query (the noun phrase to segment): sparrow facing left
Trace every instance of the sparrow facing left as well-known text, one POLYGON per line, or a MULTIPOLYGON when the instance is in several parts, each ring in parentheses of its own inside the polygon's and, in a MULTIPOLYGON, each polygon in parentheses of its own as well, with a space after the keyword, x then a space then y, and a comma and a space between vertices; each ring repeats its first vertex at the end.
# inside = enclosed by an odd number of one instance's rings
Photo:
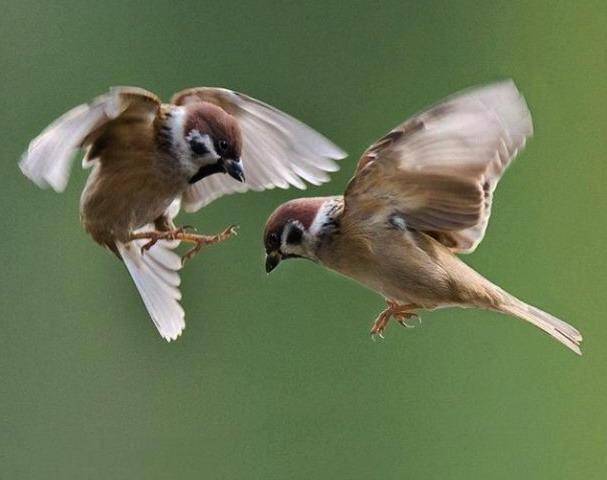
POLYGON ((41 187, 49 186, 60 193, 66 187, 72 160, 78 148, 85 149, 83 167, 92 169, 81 196, 80 213, 83 226, 95 241, 113 251, 125 264, 159 333, 168 341, 176 339, 185 326, 183 309, 180 304, 179 274, 182 262, 173 250, 181 241, 195 244, 183 259, 191 258, 202 246, 226 240, 234 233, 233 226, 214 236, 197 235, 172 223, 182 203, 186 211, 193 212, 225 194, 278 187, 287 188, 292 185, 304 190, 304 181, 317 185, 328 181, 328 173, 339 169, 333 160, 344 158, 345 153, 317 132, 285 113, 250 97, 227 89, 203 87, 188 89, 175 94, 168 105, 151 92, 135 87, 116 87, 88 104, 78 106, 61 116, 31 142, 19 165, 23 173, 41 187))
POLYGON ((381 138, 362 155, 355 173, 343 196, 299 199, 282 204, 268 219, 264 234, 267 273, 271 272, 285 258, 307 258, 352 279, 385 296, 388 305, 374 323, 370 334, 380 336, 393 316, 404 326, 421 310, 449 307, 480 308, 513 315, 531 323, 579 354, 582 336, 573 326, 514 297, 479 274, 459 259, 455 254, 472 252, 483 238, 490 214, 493 191, 506 168, 532 134, 532 119, 524 99, 511 80, 460 93, 413 117, 381 138))

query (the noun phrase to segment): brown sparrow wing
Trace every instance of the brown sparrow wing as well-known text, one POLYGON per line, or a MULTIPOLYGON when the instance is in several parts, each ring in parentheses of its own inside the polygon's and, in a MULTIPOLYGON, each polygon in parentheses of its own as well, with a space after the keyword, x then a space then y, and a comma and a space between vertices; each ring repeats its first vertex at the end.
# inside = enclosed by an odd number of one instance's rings
POLYGON ((455 252, 466 253, 473 251, 484 236, 490 214, 493 191, 506 168, 533 132, 531 116, 524 99, 511 80, 459 93, 415 116, 393 130, 369 148, 363 155, 345 193, 345 219, 367 219, 384 222, 390 220, 431 235, 455 252))
POLYGON ((106 94, 98 97, 90 103, 77 106, 57 119, 32 141, 20 161, 19 166, 24 174, 42 188, 51 187, 58 192, 64 191, 67 184, 73 157, 78 149, 92 145, 107 126, 117 119, 131 117, 149 121, 151 127, 154 119, 160 108, 160 100, 152 93, 136 87, 114 87, 106 94))
POLYGON ((345 157, 346 153, 326 138, 300 121, 273 107, 246 95, 226 89, 201 87, 185 90, 174 95, 171 103, 179 105, 203 101, 216 104, 238 119, 243 135, 242 161, 244 166, 246 181, 241 184, 226 176, 218 175, 210 176, 191 186, 183 196, 184 207, 186 211, 195 211, 223 195, 250 190, 260 191, 277 187, 285 189, 292 185, 300 189, 306 189, 305 182, 317 185, 327 182, 329 178, 327 172, 338 171, 338 166, 334 161, 345 157))

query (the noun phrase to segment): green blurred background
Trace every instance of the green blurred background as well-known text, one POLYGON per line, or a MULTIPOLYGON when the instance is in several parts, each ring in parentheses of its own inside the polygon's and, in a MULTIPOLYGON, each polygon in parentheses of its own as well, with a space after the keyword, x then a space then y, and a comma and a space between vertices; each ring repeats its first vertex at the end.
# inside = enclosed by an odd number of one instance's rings
POLYGON ((291 4, 256 2, 12 2, 3 4, 1 16, 2 200, 2 334, 0 338, 0 478, 5 479, 325 479, 607 479, 607 334, 604 242, 606 238, 607 10, 606 2, 356 2, 291 4), (16 162, 30 139, 61 113, 115 85, 140 85, 168 98, 175 90, 198 85, 224 85, 267 101, 311 124, 351 153, 329 185, 305 191, 305 196, 341 193, 363 148, 410 114, 458 89, 507 77, 515 78, 534 114, 536 136, 499 185, 488 235, 476 254, 464 259, 503 287, 577 325, 586 337, 582 359, 524 323, 488 312, 449 310, 425 314, 423 327, 408 331, 391 325, 383 343, 369 340, 369 325, 384 304, 379 296, 307 262, 287 262, 268 278, 264 272, 261 234, 264 221, 276 205, 302 193, 293 190, 225 197, 195 215, 182 215, 179 220, 211 233, 233 222, 241 225, 240 237, 201 254, 183 272, 183 300, 188 326, 180 340, 167 345, 155 331, 124 267, 111 255, 94 244, 78 225, 78 199, 86 174, 77 167, 65 195, 37 189, 19 173, 16 162))

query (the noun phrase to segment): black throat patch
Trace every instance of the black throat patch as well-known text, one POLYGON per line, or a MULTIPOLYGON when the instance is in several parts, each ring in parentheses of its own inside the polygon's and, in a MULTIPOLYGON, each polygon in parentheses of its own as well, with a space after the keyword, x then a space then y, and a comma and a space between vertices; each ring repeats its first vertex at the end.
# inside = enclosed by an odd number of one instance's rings
POLYGON ((188 182, 189 184, 193 184, 202 179, 216 173, 225 173, 224 167, 218 161, 217 163, 206 165, 200 168, 195 175, 190 178, 188 182))

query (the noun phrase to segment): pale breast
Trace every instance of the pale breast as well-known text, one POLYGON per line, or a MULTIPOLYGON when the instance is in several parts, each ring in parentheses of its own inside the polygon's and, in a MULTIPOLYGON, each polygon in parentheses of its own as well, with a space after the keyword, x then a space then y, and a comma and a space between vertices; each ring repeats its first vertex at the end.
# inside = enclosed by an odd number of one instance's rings
POLYGON ((412 303, 428 308, 435 308, 440 305, 454 303, 458 295, 455 289, 450 275, 425 249, 433 246, 420 247, 419 240, 433 242, 433 240, 416 232, 404 231, 387 226, 370 232, 355 232, 349 231, 347 235, 339 235, 322 249, 320 259, 327 267, 353 279, 387 298, 404 303, 412 303))

